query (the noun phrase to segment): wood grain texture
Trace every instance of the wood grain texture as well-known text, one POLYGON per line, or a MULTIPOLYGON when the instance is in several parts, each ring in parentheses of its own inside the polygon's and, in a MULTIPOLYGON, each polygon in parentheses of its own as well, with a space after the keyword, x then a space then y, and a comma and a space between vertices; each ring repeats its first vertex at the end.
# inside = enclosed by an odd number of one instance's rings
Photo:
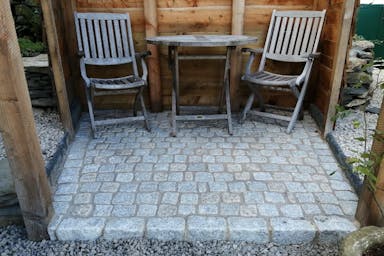
MULTIPOLYGON (((243 34, 258 37, 258 41, 248 46, 256 48, 264 45, 271 14, 273 9, 284 10, 318 10, 327 9, 326 22, 318 50, 323 53, 315 63, 315 71, 318 66, 323 65, 322 72, 327 68, 333 70, 337 48, 342 19, 342 8, 345 0, 330 1, 312 0, 245 0, 243 34)), ((240 1, 224 0, 157 0, 156 3, 158 35, 193 34, 231 34, 233 27, 233 5, 240 1)), ((146 25, 143 0, 75 0, 78 11, 117 12, 128 12, 131 17, 136 51, 147 49, 145 41, 146 35, 146 25)), ((322 78, 321 82, 311 78, 307 101, 313 103, 317 101, 320 104, 326 105, 328 92, 323 91, 330 86, 329 81, 325 82, 323 77, 329 77, 328 73, 317 77, 322 78)), ((168 64, 165 60, 168 52, 167 47, 158 47, 159 70, 162 86, 162 94, 164 106, 169 106, 168 71, 168 64)), ((202 60, 200 65, 181 63, 181 73, 186 67, 197 69, 182 76, 180 83, 187 82, 189 86, 198 86, 198 81, 193 82, 195 72, 200 72, 202 66, 211 64, 202 60)), ((187 47, 180 47, 180 54, 225 54, 225 48, 198 49, 187 47)), ((220 76, 216 74, 220 69, 212 66, 204 68, 210 70, 207 74, 210 85, 218 87, 222 80, 220 76)), ((264 94, 267 99, 287 105, 291 102, 290 96, 282 94, 271 96, 264 94)), ((240 96, 236 99, 241 105, 245 103, 243 96, 247 90, 247 86, 240 86, 238 92, 240 96)), ((287 73, 294 72, 296 68, 279 67, 275 64, 271 64, 270 69, 283 70, 287 73)), ((209 97, 202 92, 200 98, 201 102, 207 103, 209 97)), ((214 106, 216 92, 212 92, 211 99, 214 106)), ((244 61, 240 61, 240 69, 244 69, 244 61)), ((192 100, 186 99, 191 102, 196 101, 196 96, 191 96, 192 100)), ((327 106, 319 106, 324 110, 328 110, 327 106)), ((284 48, 284 42, 282 42, 282 48, 284 48)), ((151 48, 156 46, 147 46, 151 48)))
MULTIPOLYGON (((236 99, 238 96, 238 92, 240 88, 240 79, 242 71, 241 64, 241 52, 239 47, 236 47, 232 52, 231 60, 230 79, 230 93, 232 99, 236 99)), ((244 24, 245 4, 245 0, 240 0, 236 1, 232 1, 232 24, 231 35, 243 35, 244 31, 244 24)), ((232 105, 232 110, 236 112, 240 109, 240 102, 232 100, 232 105)))
MULTIPOLYGON (((151 108, 153 112, 158 112, 162 111, 163 103, 162 95, 161 76, 161 72, 158 47, 153 45, 148 44, 147 49, 151 52, 151 56, 147 57, 148 62, 149 74, 149 88, 151 108)), ((158 35, 158 23, 157 8, 156 1, 150 0, 144 0, 145 31, 146 37, 152 37, 158 35)))
MULTIPOLYGON (((346 59, 352 24, 355 8, 355 0, 345 0, 342 13, 340 16, 342 19, 339 24, 341 25, 339 28, 339 37, 337 41, 338 42, 336 50, 335 60, 333 68, 332 85, 330 96, 331 97, 327 100, 328 104, 328 108, 327 112, 325 116, 325 122, 324 135, 332 131, 334 124, 333 117, 336 112, 336 106, 338 102, 342 80, 344 72, 344 68, 346 59)), ((335 6, 336 8, 340 5, 335 2, 335 6)))
POLYGON ((31 240, 39 241, 44 239, 48 239, 47 227, 53 212, 51 204, 51 194, 40 146, 36 131, 32 109, 20 51, 17 41, 15 26, 12 16, 9 1, 0 1, 0 24, 0 66, 0 130, 3 138, 8 160, 12 171, 17 195, 28 237, 31 240))

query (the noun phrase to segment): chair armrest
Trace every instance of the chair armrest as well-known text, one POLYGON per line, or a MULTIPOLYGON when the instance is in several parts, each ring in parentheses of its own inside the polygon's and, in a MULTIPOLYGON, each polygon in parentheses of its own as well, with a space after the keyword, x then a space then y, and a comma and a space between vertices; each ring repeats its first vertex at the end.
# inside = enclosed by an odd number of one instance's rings
POLYGON ((151 55, 151 52, 149 51, 142 51, 144 52, 140 52, 135 54, 136 58, 144 58, 151 55))
POLYGON ((250 75, 251 73, 251 67, 255 59, 256 54, 262 54, 263 52, 263 48, 251 49, 253 48, 242 48, 241 50, 244 54, 244 52, 248 52, 250 53, 249 58, 246 64, 245 75, 250 75))
POLYGON ((312 60, 319 57, 321 54, 322 53, 317 52, 316 53, 312 53, 307 55, 302 56, 305 58, 312 59, 312 60))
POLYGON ((145 81, 146 85, 147 83, 148 69, 146 64, 144 58, 151 55, 151 52, 149 51, 145 51, 143 52, 137 53, 135 54, 136 58, 140 58, 141 65, 142 67, 142 71, 143 73, 141 78, 145 81))
POLYGON ((240 50, 244 53, 249 52, 249 53, 258 54, 262 54, 264 49, 262 48, 258 48, 254 49, 250 48, 243 48, 240 50))
POLYGON ((90 80, 87 75, 86 68, 84 61, 84 57, 81 57, 80 62, 80 70, 81 76, 83 79, 87 88, 88 87, 90 86, 90 80))
POLYGON ((85 57, 85 55, 84 51, 78 51, 77 54, 79 58, 85 57))

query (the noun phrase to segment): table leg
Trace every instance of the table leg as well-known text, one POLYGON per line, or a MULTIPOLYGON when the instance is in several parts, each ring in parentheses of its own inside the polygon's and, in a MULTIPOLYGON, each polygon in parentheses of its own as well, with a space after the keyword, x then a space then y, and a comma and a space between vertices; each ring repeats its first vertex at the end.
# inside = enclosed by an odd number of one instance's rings
POLYGON ((231 55, 234 48, 235 50, 235 47, 230 46, 228 47, 227 48, 227 52, 224 75, 224 87, 225 93, 226 107, 228 126, 228 132, 231 136, 233 133, 232 127, 231 108, 230 89, 230 71, 231 55))
POLYGON ((176 137, 177 135, 176 119, 176 115, 179 114, 179 102, 178 98, 179 94, 179 78, 178 57, 178 50, 176 46, 169 46, 169 56, 168 54, 169 59, 169 63, 172 74, 172 98, 171 96, 172 102, 171 123, 171 136, 176 137))

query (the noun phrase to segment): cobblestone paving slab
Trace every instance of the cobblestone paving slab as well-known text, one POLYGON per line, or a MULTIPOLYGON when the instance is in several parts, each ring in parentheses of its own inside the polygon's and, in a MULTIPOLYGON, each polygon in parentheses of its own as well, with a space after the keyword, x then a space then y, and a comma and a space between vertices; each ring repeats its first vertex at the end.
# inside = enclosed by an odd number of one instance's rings
POLYGON ((242 126, 234 122, 234 136, 228 135, 225 121, 189 122, 178 122, 178 137, 169 137, 169 113, 151 114, 152 132, 147 132, 140 122, 101 127, 97 139, 91 139, 88 119, 84 117, 79 130, 71 146, 54 194, 55 215, 49 227, 49 233, 52 239, 67 240, 93 240, 98 238, 113 239, 145 236, 162 240, 241 240, 262 243, 272 242, 281 244, 306 243, 313 241, 331 242, 339 239, 357 227, 353 216, 357 205, 357 197, 332 155, 326 143, 321 138, 312 119, 308 116, 298 124, 292 134, 286 135, 284 126, 265 120, 248 119, 242 126))

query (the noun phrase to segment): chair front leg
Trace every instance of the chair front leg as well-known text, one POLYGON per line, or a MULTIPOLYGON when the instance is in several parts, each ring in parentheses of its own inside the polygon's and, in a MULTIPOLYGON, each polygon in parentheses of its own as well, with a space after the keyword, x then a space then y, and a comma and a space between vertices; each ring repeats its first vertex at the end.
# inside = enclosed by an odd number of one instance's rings
POLYGON ((251 87, 250 87, 253 92, 256 96, 258 101, 260 111, 263 112, 265 112, 265 105, 264 100, 261 94, 260 90, 258 86, 253 86, 251 87))
POLYGON ((148 117, 146 109, 145 104, 143 97, 143 88, 142 86, 139 90, 138 97, 139 97, 142 110, 144 118, 145 127, 149 132, 151 129, 149 123, 148 117))
POLYGON ((134 102, 133 107, 133 115, 136 116, 137 116, 137 106, 139 102, 139 97, 140 91, 139 89, 137 93, 136 93, 134 102))
POLYGON ((244 123, 247 113, 251 108, 253 103, 255 94, 252 92, 249 97, 246 104, 244 109, 241 115, 240 121, 239 121, 241 124, 244 123))

